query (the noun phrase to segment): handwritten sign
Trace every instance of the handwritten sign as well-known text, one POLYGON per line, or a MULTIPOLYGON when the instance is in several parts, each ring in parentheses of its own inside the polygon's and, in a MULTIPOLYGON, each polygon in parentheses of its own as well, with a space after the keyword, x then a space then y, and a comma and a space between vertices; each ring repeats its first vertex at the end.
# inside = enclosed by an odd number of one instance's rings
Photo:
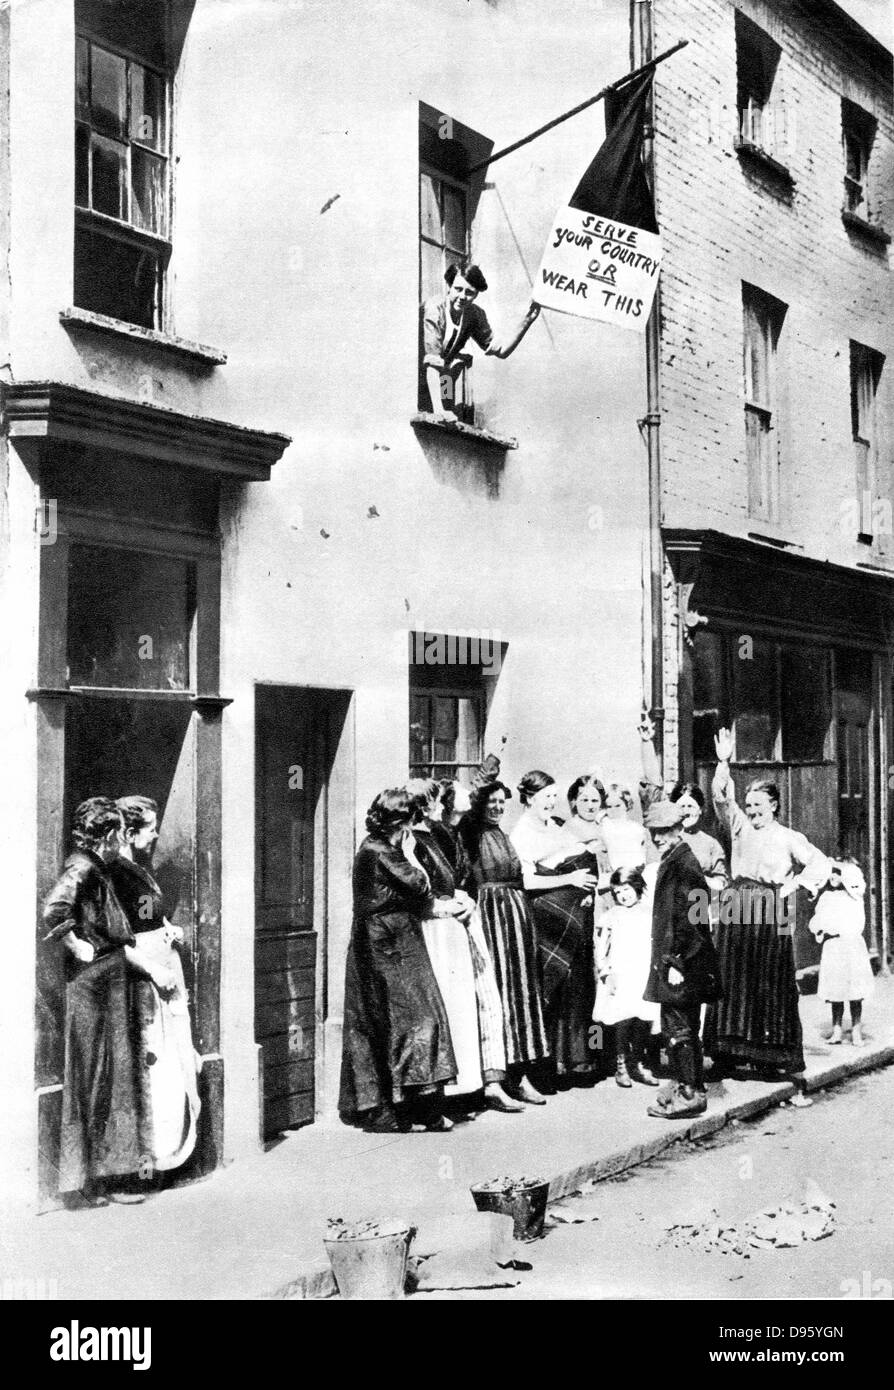
POLYGON ((648 319, 658 281, 661 255, 661 239, 658 235, 566 206, 557 214, 534 285, 533 300, 544 307, 629 328, 643 330, 648 319))

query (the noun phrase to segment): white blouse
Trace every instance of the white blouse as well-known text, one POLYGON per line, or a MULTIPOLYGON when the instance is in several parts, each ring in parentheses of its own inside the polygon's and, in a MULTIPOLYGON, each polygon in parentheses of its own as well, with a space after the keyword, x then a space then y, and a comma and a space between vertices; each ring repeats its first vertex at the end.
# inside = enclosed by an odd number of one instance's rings
POLYGON ((582 852, 581 842, 571 833, 553 821, 545 823, 526 810, 515 825, 509 837, 520 859, 526 879, 535 875, 537 865, 543 860, 560 853, 570 858, 582 852))
POLYGON ((712 783, 712 794, 716 811, 729 827, 731 838, 731 877, 751 879, 764 884, 779 886, 794 876, 797 883, 815 893, 828 879, 831 869, 831 861, 801 833, 774 820, 760 828, 753 827, 735 800, 735 791, 728 764, 720 763, 712 783))

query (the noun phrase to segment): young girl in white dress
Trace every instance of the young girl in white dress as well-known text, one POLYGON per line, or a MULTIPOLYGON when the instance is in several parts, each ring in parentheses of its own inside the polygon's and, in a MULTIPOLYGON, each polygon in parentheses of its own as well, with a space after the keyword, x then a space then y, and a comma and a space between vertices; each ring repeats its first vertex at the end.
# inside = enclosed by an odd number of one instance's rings
POLYGON ((615 905, 603 915, 596 951, 596 967, 599 984, 593 1017, 596 1022, 614 1026, 616 1038, 616 1084, 629 1089, 633 1079, 651 1087, 659 1083, 645 1063, 646 1050, 651 1032, 657 1030, 660 1018, 660 1004, 646 1002, 643 997, 650 971, 652 924, 651 906, 646 896, 646 886, 642 873, 637 869, 618 868, 611 874, 610 883, 615 905))
POLYGON ((631 816, 634 802, 630 789, 616 783, 611 783, 606 787, 605 802, 605 815, 600 824, 601 837, 612 870, 641 868, 651 856, 647 836, 642 824, 631 816))
POLYGON ((862 1030, 862 1003, 871 993, 874 981, 868 950, 864 937, 866 883, 859 865, 850 859, 833 862, 828 884, 820 894, 810 924, 811 930, 822 947, 818 986, 819 996, 831 1004, 833 1029, 829 1041, 833 1045, 841 1044, 844 1002, 849 1000, 852 1026, 851 1041, 857 1048, 865 1045, 862 1030))

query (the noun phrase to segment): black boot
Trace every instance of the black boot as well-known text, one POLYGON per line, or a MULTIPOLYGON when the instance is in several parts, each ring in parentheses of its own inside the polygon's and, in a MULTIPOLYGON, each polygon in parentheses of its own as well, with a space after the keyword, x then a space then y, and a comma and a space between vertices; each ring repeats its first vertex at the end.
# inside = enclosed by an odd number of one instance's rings
POLYGON ((707 1098, 703 1087, 699 1089, 701 1078, 701 1060, 700 1045, 696 1039, 672 1040, 669 1044, 669 1054, 672 1068, 677 1078, 677 1085, 673 1094, 666 1099, 657 1099, 655 1105, 649 1107, 647 1113, 657 1118, 686 1118, 704 1113, 707 1107, 707 1098))
POLYGON ((667 1112, 678 1116, 701 1113, 706 1109, 707 1101, 704 1087, 700 1043, 696 1037, 677 1042, 674 1047, 674 1057, 679 1083, 677 1096, 667 1112))

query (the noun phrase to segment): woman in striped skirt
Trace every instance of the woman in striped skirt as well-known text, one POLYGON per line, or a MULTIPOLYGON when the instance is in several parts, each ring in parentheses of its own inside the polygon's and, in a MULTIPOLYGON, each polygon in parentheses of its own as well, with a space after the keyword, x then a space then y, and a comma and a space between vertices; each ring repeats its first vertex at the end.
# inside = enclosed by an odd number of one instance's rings
POLYGON ((737 804, 729 763, 734 748, 729 730, 721 729, 715 741, 719 761, 712 788, 715 810, 730 832, 732 884, 721 892, 717 945, 725 997, 712 1008, 706 1024, 706 1045, 716 1064, 749 1062, 767 1072, 801 1073, 804 1062, 793 949, 795 892, 800 885, 815 893, 829 877, 830 860, 800 833, 778 822, 780 799, 776 784, 761 780, 751 782, 746 792, 744 813, 737 804))
POLYGON ((536 1090, 527 1075, 528 1068, 548 1055, 548 1043, 544 1024, 537 954, 536 930, 523 885, 521 863, 511 843, 499 825, 510 793, 509 789, 494 779, 477 786, 470 811, 460 824, 461 836, 471 865, 471 882, 477 890, 478 906, 503 1005, 504 1035, 508 1070, 515 1096, 529 1104, 545 1104, 545 1098, 536 1090))

